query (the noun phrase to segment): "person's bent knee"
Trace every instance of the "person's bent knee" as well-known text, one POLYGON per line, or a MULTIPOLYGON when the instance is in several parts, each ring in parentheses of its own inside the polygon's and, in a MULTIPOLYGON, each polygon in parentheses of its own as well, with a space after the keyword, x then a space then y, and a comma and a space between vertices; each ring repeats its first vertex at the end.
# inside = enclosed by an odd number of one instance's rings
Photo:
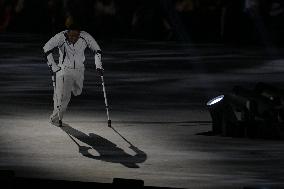
POLYGON ((82 90, 74 90, 73 93, 74 96, 79 96, 82 92, 82 90))

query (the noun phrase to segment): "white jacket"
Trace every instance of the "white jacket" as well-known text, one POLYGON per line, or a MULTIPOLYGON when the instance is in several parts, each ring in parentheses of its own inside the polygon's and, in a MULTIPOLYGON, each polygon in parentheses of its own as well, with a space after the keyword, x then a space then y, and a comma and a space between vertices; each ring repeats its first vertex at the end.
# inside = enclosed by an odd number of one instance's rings
POLYGON ((60 56, 59 57, 59 61, 58 66, 62 67, 66 66, 65 67, 77 69, 84 68, 85 55, 84 54, 85 49, 88 47, 94 52, 96 68, 98 68, 102 69, 101 57, 102 56, 96 52, 101 52, 100 48, 94 38, 88 33, 84 31, 80 31, 80 36, 78 40, 74 45, 67 40, 67 31, 62 31, 53 37, 45 44, 43 48, 45 53, 46 53, 49 65, 56 66, 52 53, 55 48, 58 48, 60 56))

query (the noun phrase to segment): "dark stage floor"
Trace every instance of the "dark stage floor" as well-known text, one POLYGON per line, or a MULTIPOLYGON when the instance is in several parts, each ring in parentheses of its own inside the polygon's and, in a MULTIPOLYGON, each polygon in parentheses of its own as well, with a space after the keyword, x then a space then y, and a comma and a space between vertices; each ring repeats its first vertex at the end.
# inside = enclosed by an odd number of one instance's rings
POLYGON ((138 179, 144 180, 145 186, 184 188, 233 188, 256 187, 279 188, 284 187, 284 141, 197 135, 201 133, 211 130, 211 117, 205 106, 206 101, 210 98, 230 91, 234 85, 253 86, 258 82, 267 82, 284 88, 284 49, 278 47, 274 49, 254 46, 236 47, 217 44, 184 44, 172 42, 157 42, 133 40, 119 40, 99 41, 103 53, 103 60, 105 71, 105 80, 111 109, 110 113, 114 129, 107 127, 102 90, 99 77, 95 71, 92 55, 87 51, 84 89, 82 95, 71 99, 70 107, 64 119, 64 127, 60 128, 50 125, 48 118, 52 110, 52 84, 48 68, 43 58, 42 48, 47 38, 40 36, 1 34, 0 39, 0 143, 0 170, 14 170, 18 177, 38 178, 73 181, 111 183, 113 178, 138 179))

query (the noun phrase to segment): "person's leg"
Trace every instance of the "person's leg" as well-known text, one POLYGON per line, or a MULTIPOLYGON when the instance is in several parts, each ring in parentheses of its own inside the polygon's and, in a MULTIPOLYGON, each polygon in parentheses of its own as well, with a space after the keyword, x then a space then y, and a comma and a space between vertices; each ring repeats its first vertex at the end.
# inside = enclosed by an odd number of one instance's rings
POLYGON ((72 86, 73 80, 72 76, 65 70, 58 72, 56 79, 56 86, 54 94, 54 108, 53 115, 58 117, 56 118, 62 120, 64 112, 65 112, 70 101, 71 97, 72 86))
POLYGON ((58 112, 58 100, 57 96, 56 87, 53 93, 53 100, 54 108, 53 112, 50 117, 50 120, 53 122, 57 122, 59 121, 58 112))
POLYGON ((53 122, 57 122, 59 121, 58 112, 59 106, 58 99, 59 101, 58 96, 58 89, 57 84, 58 86, 58 81, 59 77, 58 76, 59 72, 58 72, 55 77, 56 77, 55 80, 55 84, 53 94, 53 100, 54 108, 53 112, 50 117, 50 121, 53 122))
POLYGON ((74 75, 74 80, 73 84, 72 91, 75 97, 76 96, 77 96, 81 94, 82 92, 83 87, 84 75, 84 69, 78 69, 73 72, 74 73, 73 77, 74 75))

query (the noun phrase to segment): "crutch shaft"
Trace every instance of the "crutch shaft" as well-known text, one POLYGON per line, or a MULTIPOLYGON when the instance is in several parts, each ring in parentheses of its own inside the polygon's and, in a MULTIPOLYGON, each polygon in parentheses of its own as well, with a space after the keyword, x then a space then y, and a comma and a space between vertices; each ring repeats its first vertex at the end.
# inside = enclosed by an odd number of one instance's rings
POLYGON ((105 77, 101 76, 103 91, 104 95, 104 99, 105 103, 107 116, 108 122, 108 126, 111 127, 111 122, 109 112, 109 108, 107 99, 105 86, 104 82, 104 78, 105 77))

